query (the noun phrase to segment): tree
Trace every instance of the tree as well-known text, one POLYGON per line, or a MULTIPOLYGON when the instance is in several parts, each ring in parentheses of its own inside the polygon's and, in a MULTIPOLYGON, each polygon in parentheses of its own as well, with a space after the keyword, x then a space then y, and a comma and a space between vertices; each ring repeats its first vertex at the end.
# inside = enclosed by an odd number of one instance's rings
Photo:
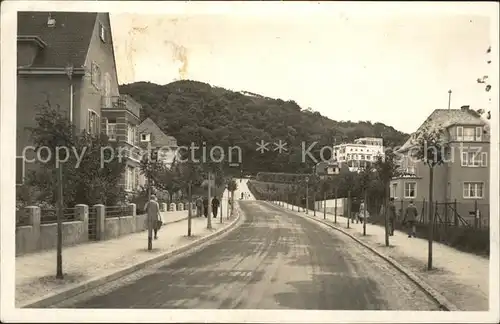
POLYGON ((64 162, 63 174, 64 182, 64 207, 71 207, 77 204, 95 205, 96 204, 115 205, 124 198, 123 188, 119 185, 126 163, 115 153, 119 151, 118 147, 115 143, 109 142, 106 135, 102 134, 91 135, 85 132, 78 133, 67 117, 62 114, 59 106, 54 108, 48 100, 43 104, 37 107, 38 112, 35 117, 36 126, 29 128, 34 145, 38 149, 45 146, 50 149, 52 156, 41 154, 43 159, 48 159, 48 163, 39 163, 39 168, 28 173, 25 185, 35 187, 39 193, 39 200, 55 204, 57 199, 56 190, 53 179, 56 178, 56 153, 59 146, 59 160, 64 162), (101 157, 101 150, 104 146, 112 149, 103 151, 101 157), (80 161, 75 155, 75 151, 80 156, 80 161), (101 164, 104 160, 109 162, 101 164), (68 148, 66 152, 63 148, 68 148))
MULTIPOLYGON (((304 111, 294 102, 235 92, 196 81, 183 80, 164 85, 142 82, 120 86, 120 93, 128 94, 143 105, 142 118, 150 117, 158 121, 158 126, 166 133, 177 138, 179 145, 186 146, 196 142, 198 147, 204 141, 207 148, 217 145, 224 147, 233 146, 240 147, 245 158, 242 162, 246 174, 255 174, 260 171, 276 171, 294 173, 307 172, 308 163, 302 163, 302 142, 309 144, 318 143, 311 152, 317 159, 319 155, 319 148, 345 140, 349 141, 360 135, 377 136, 383 134, 385 138, 390 138, 396 146, 403 144, 407 136, 391 127, 378 123, 374 124, 333 121, 323 116, 304 111), (277 139, 287 143, 287 152, 278 153, 273 151, 273 144, 277 139), (262 140, 271 144, 268 151, 262 154, 256 150, 255 143, 262 140)), ((229 165, 223 165, 226 174, 229 165)))
POLYGON ((375 164, 375 169, 376 167, 378 177, 382 183, 384 192, 384 202, 383 207, 384 213, 385 235, 385 245, 389 247, 389 234, 388 207, 388 203, 390 192, 390 181, 398 174, 398 170, 399 166, 397 162, 397 157, 393 150, 392 149, 385 151, 385 156, 379 156, 375 164))
POLYGON ((434 169, 435 167, 444 163, 444 157, 448 148, 447 144, 444 141, 445 135, 443 125, 439 125, 436 127, 432 127, 428 126, 423 128, 416 133, 413 140, 412 154, 410 156, 419 160, 429 167, 429 224, 428 247, 428 270, 432 270, 432 246, 433 240, 434 218, 432 205, 433 203, 433 181, 434 169))
POLYGON ((231 179, 228 183, 227 187, 229 192, 231 193, 231 215, 233 214, 234 208, 234 192, 238 189, 238 185, 235 179, 231 179))

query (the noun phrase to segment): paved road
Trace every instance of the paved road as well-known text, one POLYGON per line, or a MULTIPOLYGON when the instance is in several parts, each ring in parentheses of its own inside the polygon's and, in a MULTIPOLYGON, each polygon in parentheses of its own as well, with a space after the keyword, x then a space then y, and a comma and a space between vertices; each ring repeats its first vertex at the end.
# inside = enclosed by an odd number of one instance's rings
POLYGON ((164 262, 78 296, 54 307, 67 308, 195 308, 296 309, 345 310, 437 310, 436 305, 406 277, 344 235, 295 215, 258 201, 244 201, 240 204, 247 218, 241 227, 196 253, 177 260, 164 262))

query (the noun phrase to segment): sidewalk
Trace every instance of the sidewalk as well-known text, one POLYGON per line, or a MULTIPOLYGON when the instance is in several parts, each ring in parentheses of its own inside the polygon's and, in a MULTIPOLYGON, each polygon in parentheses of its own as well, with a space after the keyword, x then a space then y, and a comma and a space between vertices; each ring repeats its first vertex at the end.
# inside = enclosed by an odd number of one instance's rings
POLYGON ((228 228, 232 224, 237 221, 237 216, 227 220, 225 212, 222 225, 219 218, 212 218, 212 230, 207 229, 207 219, 203 217, 198 218, 193 215, 192 222, 192 237, 187 237, 188 220, 166 219, 168 223, 161 228, 158 234, 158 240, 153 240, 153 251, 147 251, 147 231, 130 234, 116 239, 72 246, 63 248, 63 267, 64 279, 60 280, 55 279, 56 267, 56 251, 52 250, 16 257, 16 286, 15 299, 16 307, 21 307, 50 296, 64 292, 93 280, 120 272, 137 265, 186 247, 210 235, 228 228))
MULTIPOLYGON (((414 273, 461 310, 468 311, 487 311, 489 307, 489 259, 460 251, 433 241, 433 270, 427 271, 428 241, 420 238, 409 238, 406 232, 394 231, 394 236, 390 236, 390 247, 385 247, 385 227, 366 223, 366 236, 363 236, 363 224, 350 223, 350 229, 347 229, 347 218, 337 216, 337 224, 334 223, 334 215, 326 213, 326 221, 330 224, 349 233, 361 241, 385 255, 390 257, 414 273)), ((316 211, 316 218, 323 221, 323 212, 316 211)), ((297 212, 295 207, 295 214, 305 216, 305 212, 297 212)), ((314 218, 312 209, 307 216, 314 218)))

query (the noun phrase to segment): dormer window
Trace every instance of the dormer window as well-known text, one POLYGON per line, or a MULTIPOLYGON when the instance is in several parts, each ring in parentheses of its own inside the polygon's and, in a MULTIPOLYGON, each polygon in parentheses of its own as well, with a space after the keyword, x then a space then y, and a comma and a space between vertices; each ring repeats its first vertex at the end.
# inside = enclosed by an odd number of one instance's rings
POLYGON ((141 142, 149 142, 150 140, 150 134, 144 133, 145 134, 141 134, 141 142))
POLYGON ((54 28, 56 24, 56 20, 49 14, 47 22, 47 26, 52 28, 53 26, 54 28))

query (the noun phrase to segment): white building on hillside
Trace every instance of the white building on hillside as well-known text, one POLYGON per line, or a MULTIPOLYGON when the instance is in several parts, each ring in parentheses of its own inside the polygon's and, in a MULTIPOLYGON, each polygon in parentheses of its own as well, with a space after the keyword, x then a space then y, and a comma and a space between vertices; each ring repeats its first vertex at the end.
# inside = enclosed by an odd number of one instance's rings
POLYGON ((375 138, 367 137, 365 138, 359 138, 353 141, 355 143, 345 143, 337 145, 333 147, 333 152, 335 160, 342 164, 346 163, 350 171, 354 172, 360 170, 369 164, 377 162, 378 156, 384 156, 383 138, 375 138))

